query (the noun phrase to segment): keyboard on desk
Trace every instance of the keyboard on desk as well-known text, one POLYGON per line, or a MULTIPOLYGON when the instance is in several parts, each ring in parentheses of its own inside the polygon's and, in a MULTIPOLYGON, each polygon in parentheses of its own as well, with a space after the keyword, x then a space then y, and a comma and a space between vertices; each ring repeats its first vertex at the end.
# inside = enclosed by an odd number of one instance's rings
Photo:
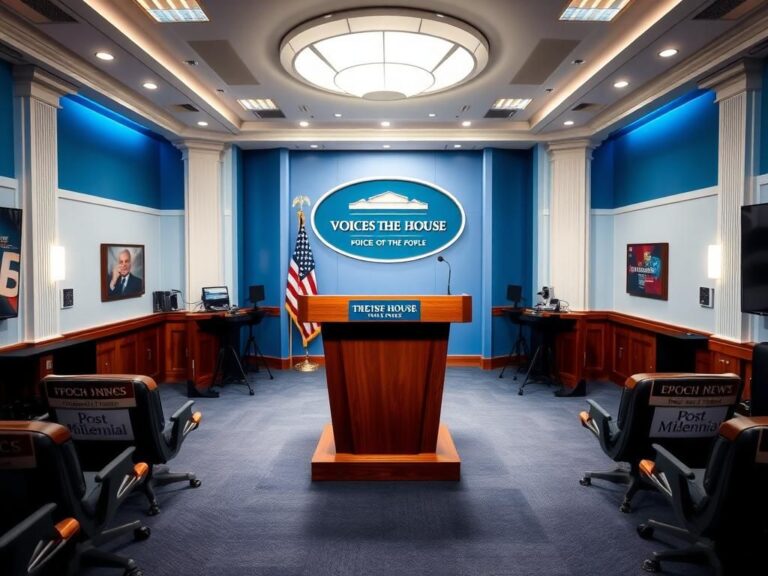
POLYGON ((229 311, 230 307, 226 305, 221 305, 223 306, 211 306, 207 307, 207 311, 229 311))

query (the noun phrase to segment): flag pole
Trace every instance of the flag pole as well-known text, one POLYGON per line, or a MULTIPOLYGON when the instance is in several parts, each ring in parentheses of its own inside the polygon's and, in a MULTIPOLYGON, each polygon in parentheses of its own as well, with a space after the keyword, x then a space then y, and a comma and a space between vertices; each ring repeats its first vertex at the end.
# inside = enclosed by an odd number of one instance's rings
MULTIPOLYGON (((301 372, 313 372, 318 370, 319 364, 310 360, 306 341, 304 341, 304 350, 305 354, 303 360, 293 365, 294 370, 301 372)), ((305 196, 297 196, 293 201, 294 208, 298 204, 299 208, 297 212, 299 230, 304 224, 304 213, 302 209, 304 203, 309 204, 309 198, 305 196)), ((290 332, 289 333, 289 362, 292 363, 292 333, 293 323, 289 317, 290 332)))

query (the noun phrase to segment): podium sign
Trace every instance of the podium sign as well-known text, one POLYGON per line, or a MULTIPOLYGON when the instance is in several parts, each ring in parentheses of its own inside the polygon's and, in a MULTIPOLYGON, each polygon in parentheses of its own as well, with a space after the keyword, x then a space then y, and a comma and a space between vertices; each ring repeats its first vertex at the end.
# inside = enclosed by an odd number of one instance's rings
POLYGON ((460 461, 447 428, 440 424, 440 417, 450 322, 471 322, 471 296, 324 296, 299 297, 299 321, 321 323, 332 424, 325 428, 312 461, 312 480, 459 480, 460 461), (377 318, 377 314, 413 314, 413 319, 377 318), (357 320, 358 314, 374 314, 371 320, 357 320))

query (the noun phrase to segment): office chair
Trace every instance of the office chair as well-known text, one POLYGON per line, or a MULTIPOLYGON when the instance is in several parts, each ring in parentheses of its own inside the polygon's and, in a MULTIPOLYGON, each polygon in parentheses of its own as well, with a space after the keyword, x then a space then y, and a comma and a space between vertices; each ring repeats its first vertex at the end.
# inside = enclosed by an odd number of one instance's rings
POLYGON ((705 561, 711 565, 717 576, 730 575, 748 576, 765 573, 764 548, 768 532, 768 417, 737 417, 722 423, 705 469, 691 469, 670 450, 655 444, 655 460, 642 460, 640 467, 643 476, 671 501, 679 526, 663 523, 652 519, 637 527, 640 536, 649 540, 658 531, 686 541, 689 545, 683 548, 653 552, 653 558, 644 560, 643 568, 651 573, 661 571, 661 561, 692 562, 705 561))
POLYGON ((49 375, 42 380, 43 392, 47 401, 50 419, 66 425, 75 425, 74 443, 81 461, 98 466, 129 446, 135 446, 134 459, 149 464, 148 477, 142 488, 150 504, 148 515, 156 515, 160 510, 153 488, 171 483, 187 481, 194 489, 202 484, 194 473, 171 473, 164 465, 176 456, 188 434, 200 426, 201 412, 192 412, 193 401, 187 401, 166 421, 163 412, 159 389, 153 379, 146 376, 124 375, 75 375, 69 376, 49 375), (76 426, 88 416, 98 420, 105 420, 120 428, 122 435, 110 432, 115 429, 102 426, 76 426), (88 406, 77 400, 83 398, 91 399, 88 406))
POLYGON ((752 367, 751 396, 749 403, 749 416, 768 416, 768 342, 763 342, 755 345, 753 349, 752 367))
POLYGON ((258 362, 260 361, 266 369, 270 378, 273 378, 270 368, 263 355, 253 334, 253 328, 260 324, 265 315, 264 311, 258 308, 258 303, 264 300, 265 296, 263 285, 254 285, 249 287, 249 299, 255 308, 249 312, 248 333, 248 338, 241 357, 241 365, 248 366, 247 358, 252 355, 256 357, 256 371, 259 372, 258 362))
POLYGON ((14 525, 15 519, 7 514, 0 518, 0 573, 9 576, 30 576, 59 575, 65 573, 75 551, 75 538, 80 531, 80 526, 76 519, 69 517, 57 522, 53 521, 54 513, 57 507, 56 503, 49 503, 40 507, 14 525))
POLYGON ((588 400, 589 410, 580 413, 581 424, 597 437, 603 451, 620 465, 616 470, 601 472, 586 472, 580 481, 583 486, 590 486, 593 478, 629 485, 619 510, 626 513, 631 512, 631 500, 639 489, 651 487, 640 482, 639 461, 653 456, 653 443, 659 444, 686 458, 694 465, 702 466, 705 462, 720 423, 732 417, 741 392, 741 380, 736 374, 691 374, 655 373, 634 375, 627 379, 621 398, 616 421, 596 401, 588 400))
MULTIPOLYGON (((36 421, 0 421, 0 444, 8 448, 0 457, 0 491, 4 518, 20 518, 27 514, 28 510, 42 507, 41 517, 30 520, 34 527, 22 526, 23 535, 11 536, 18 546, 27 549, 38 536, 33 531, 50 529, 49 514, 59 521, 62 538, 76 538, 76 548, 67 567, 54 574, 78 574, 82 565, 93 565, 124 568, 124 576, 139 576, 143 573, 131 559, 108 552, 98 546, 131 532, 138 541, 149 537, 151 531, 138 521, 107 529, 120 505, 136 486, 146 479, 149 469, 148 464, 132 462, 133 448, 126 448, 98 471, 91 471, 79 461, 68 428, 55 423, 36 421), (49 502, 56 504, 56 509, 48 507, 49 502)), ((36 569, 42 570, 49 555, 42 552, 36 569)), ((51 551, 56 552, 58 544, 53 543, 51 551)), ((54 534, 53 542, 59 541, 54 534)))
MULTIPOLYGON (((522 293, 522 286, 516 285, 507 285, 507 300, 513 302, 513 309, 507 311, 507 315, 513 325, 517 325, 517 336, 509 352, 506 363, 499 375, 502 379, 506 370, 512 363, 515 356, 519 363, 522 358, 529 359, 530 353, 527 340, 523 337, 523 323, 521 319, 522 311, 520 308, 520 301, 523 300, 522 293)), ((521 368, 522 364, 518 364, 513 380, 516 380, 521 368)))

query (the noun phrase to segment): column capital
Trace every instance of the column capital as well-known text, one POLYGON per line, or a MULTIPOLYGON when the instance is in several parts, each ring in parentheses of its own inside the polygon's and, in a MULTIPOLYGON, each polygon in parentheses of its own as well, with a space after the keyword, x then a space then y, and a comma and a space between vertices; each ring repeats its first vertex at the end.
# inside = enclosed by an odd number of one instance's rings
POLYGON ((572 152, 585 151, 589 152, 596 147, 596 144, 591 140, 587 138, 575 139, 558 141, 554 141, 547 143, 547 149, 549 153, 558 152, 572 152))
POLYGON ((76 93, 77 90, 75 86, 33 65, 21 65, 13 67, 14 87, 14 94, 18 97, 30 97, 58 108, 60 97, 76 93))
POLYGON ((230 144, 224 142, 219 140, 210 140, 199 138, 188 138, 179 140, 173 142, 173 145, 177 148, 182 151, 182 155, 183 159, 187 159, 190 152, 200 152, 220 155, 230 144))
POLYGON ((706 78, 699 83, 700 88, 716 91, 716 103, 744 92, 760 90, 762 84, 762 65, 760 61, 753 59, 743 59, 721 70, 706 78))

